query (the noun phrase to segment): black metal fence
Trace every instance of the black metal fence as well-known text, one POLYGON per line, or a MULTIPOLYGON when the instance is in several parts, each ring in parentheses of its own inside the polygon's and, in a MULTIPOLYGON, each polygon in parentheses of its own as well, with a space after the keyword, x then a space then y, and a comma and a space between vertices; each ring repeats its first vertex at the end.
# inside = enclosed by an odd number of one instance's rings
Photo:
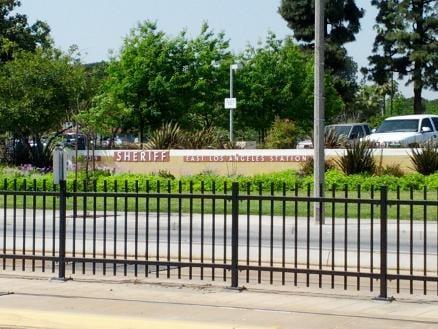
POLYGON ((115 275, 229 281, 232 288, 251 283, 285 284, 377 291, 380 298, 387 298, 388 293, 408 292, 438 295, 438 191, 402 191, 398 188, 390 192, 384 187, 364 191, 359 187, 355 190, 333 188, 320 198, 312 197, 310 188, 287 190, 285 183, 277 193, 272 183, 268 192, 263 186, 240 186, 236 183, 218 188, 213 181, 207 193, 204 182, 195 190, 193 182, 185 193, 181 181, 175 190, 170 183, 165 187, 149 182, 140 190, 138 181, 131 187, 127 181, 119 187, 116 181, 110 189, 106 181, 99 191, 95 183, 91 185, 74 182, 68 192, 65 181, 50 191, 43 187, 38 189, 35 182, 18 192, 16 182, 11 190, 0 190, 0 245, 3 270, 42 271, 56 272, 60 279, 77 275, 115 275), (315 202, 321 205, 323 221, 315 222, 313 212, 315 202))

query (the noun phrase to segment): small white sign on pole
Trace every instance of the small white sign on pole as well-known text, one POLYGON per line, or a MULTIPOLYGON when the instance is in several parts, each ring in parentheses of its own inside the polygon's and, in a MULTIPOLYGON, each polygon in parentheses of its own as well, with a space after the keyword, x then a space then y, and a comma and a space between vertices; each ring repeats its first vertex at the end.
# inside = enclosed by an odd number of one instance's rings
POLYGON ((67 177, 67 156, 62 149, 55 149, 53 153, 53 171, 54 183, 57 184, 62 180, 66 181, 67 177))
POLYGON ((235 98, 225 98, 225 109, 236 109, 237 107, 237 99, 235 98))

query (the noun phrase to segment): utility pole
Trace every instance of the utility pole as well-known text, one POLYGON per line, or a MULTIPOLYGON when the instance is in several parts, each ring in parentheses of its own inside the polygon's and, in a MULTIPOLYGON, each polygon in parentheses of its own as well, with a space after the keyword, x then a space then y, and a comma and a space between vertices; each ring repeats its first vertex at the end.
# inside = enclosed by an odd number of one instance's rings
MULTIPOLYGON (((234 142, 233 125, 234 125, 233 121, 234 113, 234 108, 230 108, 230 114, 229 123, 230 127, 229 128, 229 137, 231 144, 234 142)), ((234 84, 233 77, 235 69, 234 65, 230 65, 230 84, 229 88, 230 94, 230 99, 233 99, 234 95, 233 94, 233 90, 234 84)))
MULTIPOLYGON (((325 37, 324 33, 325 29, 324 11, 325 7, 325 0, 315 0, 315 48, 314 83, 314 197, 324 197, 324 182, 325 166, 324 137, 325 133, 324 128, 324 76, 324 42, 325 37)), ((324 223, 324 204, 321 202, 315 202, 314 207, 314 215, 315 221, 324 223)))
POLYGON ((237 105, 237 101, 234 97, 234 76, 235 72, 243 67, 241 63, 235 63, 230 65, 230 84, 229 89, 230 93, 230 97, 225 99, 225 109, 229 109, 230 111, 229 128, 229 138, 232 145, 234 141, 233 124, 234 126, 234 110, 236 109, 237 105))

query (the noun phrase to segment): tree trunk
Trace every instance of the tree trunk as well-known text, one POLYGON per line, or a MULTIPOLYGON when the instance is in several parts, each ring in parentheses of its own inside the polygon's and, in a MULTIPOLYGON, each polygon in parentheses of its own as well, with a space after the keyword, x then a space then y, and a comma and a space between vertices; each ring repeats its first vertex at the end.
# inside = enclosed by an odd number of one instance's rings
POLYGON ((93 131, 92 135, 93 137, 92 154, 92 169, 94 175, 96 169, 95 152, 95 148, 97 140, 95 133, 93 131))
POLYGON ((422 95, 423 83, 421 73, 421 64, 417 62, 415 63, 414 76, 414 113, 417 114, 423 114, 424 110, 422 104, 422 95))
POLYGON ((414 113, 417 114, 422 114, 424 113, 422 103, 422 89, 420 88, 414 88, 414 113))
MULTIPOLYGON (((424 64, 421 60, 417 58, 414 64, 413 78, 414 86, 414 114, 423 114, 424 110, 422 104, 422 90, 424 85, 423 80, 422 72, 422 68, 424 64)), ((421 48, 421 46, 425 40, 426 35, 424 27, 424 1, 413 1, 413 12, 416 14, 417 18, 415 21, 415 26, 414 30, 418 37, 414 43, 414 49, 421 48)))
POLYGON ((90 157, 89 146, 89 134, 86 134, 86 154, 85 169, 85 173, 86 183, 88 186, 89 174, 89 161, 90 157))
POLYGON ((391 85, 390 102, 390 114, 392 117, 393 113, 393 108, 394 92, 394 74, 395 73, 391 72, 391 85))
POLYGON ((139 122, 140 126, 139 128, 140 136, 139 135, 140 142, 140 148, 143 149, 144 139, 144 128, 145 124, 144 123, 144 119, 142 115, 140 115, 139 122))

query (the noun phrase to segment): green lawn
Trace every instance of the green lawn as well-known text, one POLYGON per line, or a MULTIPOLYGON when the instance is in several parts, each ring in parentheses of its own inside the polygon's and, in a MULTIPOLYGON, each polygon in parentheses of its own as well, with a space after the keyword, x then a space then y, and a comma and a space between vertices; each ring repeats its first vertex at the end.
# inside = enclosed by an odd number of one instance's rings
MULTIPOLYGON (((151 212, 166 212, 170 211, 174 213, 189 213, 191 208, 194 213, 211 213, 222 214, 226 213, 231 214, 231 201, 205 199, 205 200, 196 199, 190 200, 186 198, 179 199, 173 199, 169 202, 167 198, 136 198, 133 193, 127 199, 123 196, 115 198, 111 197, 106 197, 106 207, 108 214, 113 213, 116 205, 118 211, 133 211, 137 210, 143 214, 147 209, 151 212)), ((304 201, 289 201, 285 202, 265 200, 261 201, 255 200, 242 200, 239 205, 240 214, 247 214, 258 215, 261 211, 262 215, 293 216, 297 213, 299 217, 313 216, 313 203, 304 201)), ((404 205, 399 207, 393 206, 388 208, 388 218, 396 219, 398 211, 400 219, 405 220, 412 218, 416 220, 423 220, 426 212, 426 219, 436 221, 438 217, 438 201, 437 192, 433 191, 426 194, 428 200, 436 201, 436 205, 422 206, 414 206, 404 205)), ((27 209, 38 208, 36 209, 59 207, 59 199, 51 197, 34 196, 7 196, 5 201, 5 196, 0 195, 0 208, 11 208, 15 206, 22 210, 25 204, 27 209)), ((335 203, 334 216, 340 218, 359 218, 370 218, 373 211, 374 218, 380 218, 380 207, 376 205, 364 204, 360 205, 349 203, 346 208, 345 203, 335 203)), ((104 197, 89 197, 85 199, 81 197, 68 197, 67 208, 72 211, 75 203, 79 213, 83 213, 84 209, 88 212, 93 212, 94 208, 98 211, 104 211, 104 197)), ((399 199, 404 200, 424 200, 424 191, 414 191, 411 197, 410 192, 401 191, 399 199)), ((325 214, 329 217, 333 216, 333 206, 331 202, 325 205, 325 214)), ((372 199, 371 192, 361 192, 359 196, 363 199, 372 199)), ((396 192, 388 192, 388 200, 398 199, 396 192)), ((349 192, 348 197, 354 199, 358 198, 358 192, 349 192)), ((345 197, 345 192, 340 191, 335 193, 336 197, 341 198, 345 197)), ((380 192, 374 192, 374 199, 380 199, 380 192)), ((298 196, 305 196, 308 191, 300 191, 298 196)), ((332 191, 327 191, 325 196, 333 196, 332 191)), ((285 195, 292 196, 295 192, 290 192, 285 195)), ((270 195, 263 192, 264 197, 270 195)), ((283 193, 275 193, 277 197, 283 193)), ((258 195, 256 192, 250 195, 258 195)))

